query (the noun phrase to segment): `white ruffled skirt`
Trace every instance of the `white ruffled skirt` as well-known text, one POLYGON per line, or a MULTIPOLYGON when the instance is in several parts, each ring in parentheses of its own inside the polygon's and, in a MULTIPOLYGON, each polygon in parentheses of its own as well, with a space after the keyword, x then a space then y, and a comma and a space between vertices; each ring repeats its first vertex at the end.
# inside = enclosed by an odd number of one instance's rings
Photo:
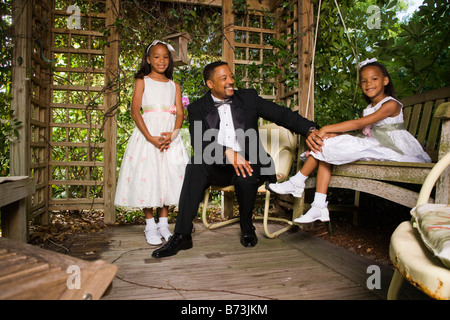
MULTIPOLYGON (((170 148, 162 152, 149 142, 145 138, 141 131, 136 126, 130 138, 122 161, 116 190, 115 201, 115 206, 131 209, 137 209, 166 206, 178 205, 180 194, 185 172, 185 168, 188 161, 188 157, 180 134, 171 143, 170 148)), ((166 112, 154 112, 144 113, 143 116, 144 121, 151 135, 159 136, 163 132, 168 132, 173 131, 176 116, 166 112)))

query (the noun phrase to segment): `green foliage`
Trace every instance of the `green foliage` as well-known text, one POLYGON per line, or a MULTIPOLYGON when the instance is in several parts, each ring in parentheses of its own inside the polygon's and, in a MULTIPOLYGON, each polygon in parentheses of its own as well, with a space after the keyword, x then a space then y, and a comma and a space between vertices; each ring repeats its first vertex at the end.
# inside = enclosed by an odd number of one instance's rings
POLYGON ((447 1, 442 1, 426 0, 424 3, 409 21, 400 25, 397 36, 386 39, 381 39, 377 44, 378 48, 377 53, 380 58, 387 62, 388 70, 394 70, 393 74, 394 82, 397 91, 400 96, 406 96, 450 85, 450 65, 449 61, 450 27, 450 7, 447 1))
POLYGON ((9 154, 10 142, 18 138, 17 128, 21 123, 14 118, 14 113, 10 109, 10 105, 11 95, 10 91, 11 77, 11 34, 11 1, 2 1, 0 4, 0 31, 1 35, 0 40, 0 121, 0 176, 6 176, 9 172, 9 154))
POLYGON ((376 1, 370 0, 362 2, 350 0, 338 2, 350 35, 351 43, 347 38, 335 5, 333 1, 322 3, 322 7, 315 61, 315 118, 320 125, 338 122, 359 117, 362 109, 366 106, 359 89, 356 61, 352 48, 357 52, 359 62, 369 58, 375 57, 386 66, 392 78, 398 97, 401 98, 418 93, 450 85, 449 71, 449 6, 447 1, 426 0, 409 21, 400 22, 396 16, 397 11, 407 8, 405 3, 396 0, 386 1, 376 1), (368 10, 370 5, 377 5, 380 10, 380 28, 370 28, 369 20, 372 13, 368 10))
MULTIPOLYGON (((322 125, 359 117, 360 112, 366 105, 360 94, 354 50, 357 54, 359 61, 374 57, 386 65, 392 77, 397 93, 400 98, 416 93, 450 85, 449 40, 449 6, 446 0, 426 0, 409 21, 398 21, 396 11, 406 9, 406 0, 345 0, 338 1, 350 38, 349 42, 334 1, 323 1, 322 5, 315 58, 315 120, 322 125), (367 8, 375 4, 380 10, 380 28, 370 28, 371 13, 367 8)), ((188 47, 190 65, 176 68, 173 79, 182 85, 183 95, 188 97, 192 103, 206 92, 202 74, 203 67, 210 62, 221 59, 223 34, 221 9, 209 6, 197 6, 191 3, 177 3, 135 0, 120 0, 119 16, 115 23, 120 35, 119 45, 120 73, 118 90, 120 94, 120 104, 117 109, 118 139, 117 145, 119 165, 134 126, 130 113, 131 100, 134 82, 134 74, 139 68, 145 48, 152 41, 179 32, 188 32, 193 40, 188 47)), ((16 127, 21 124, 15 121, 10 109, 11 53, 11 0, 0 2, 0 30, 1 34, 0 69, 0 174, 7 174, 9 170, 9 140, 14 139, 16 127)), ((263 65, 247 65, 247 72, 257 85, 258 80, 281 78, 290 90, 299 85, 295 57, 287 48, 287 43, 302 35, 294 34, 266 39, 276 50, 264 57, 263 65), (286 72, 281 72, 280 63, 285 67, 286 72)), ((68 78, 64 73, 54 74, 54 81, 61 84, 73 84, 84 85, 85 78, 68 78)), ((249 10, 246 0, 232 0, 237 21, 249 10)), ((69 115, 72 122, 81 121, 87 111, 95 118, 95 104, 84 110, 80 110, 69 115)), ((68 1, 56 1, 61 11, 71 4, 83 5, 83 1, 68 1)), ((277 17, 272 13, 266 12, 265 20, 269 29, 273 26, 277 17)), ((81 132, 69 132, 70 138, 82 142, 87 139, 81 132)), ((287 12, 291 12, 292 1, 282 0, 279 5, 287 12)), ((52 132, 54 139, 64 141, 66 132, 52 132)), ((67 39, 62 36, 55 39, 55 46, 63 47, 67 39)), ((99 130, 93 132, 90 141, 101 142, 99 130)), ((82 162, 87 153, 83 151, 72 155, 82 162)), ((91 79, 90 85, 104 86, 100 79, 91 79)), ((105 43, 99 40, 95 48, 101 48, 105 43)), ((81 38, 77 43, 82 48, 86 45, 81 38)), ((90 61, 92 65, 101 65, 103 61, 90 61)), ((318 0, 315 0, 314 16, 317 12, 318 0)), ((59 63, 64 63, 64 57, 56 57, 59 63)), ((238 86, 242 83, 236 69, 238 86)), ((66 115, 61 113, 60 121, 65 121, 66 115)), ((64 20, 54 22, 64 27, 64 20)), ((80 56, 80 66, 87 62, 80 56)), ((57 101, 60 93, 56 92, 53 100, 57 101)), ((76 95, 70 102, 78 103, 76 95)), ((99 115, 96 123, 101 123, 102 119, 99 115)), ((279 19, 288 19, 286 14, 279 19)), ((64 177, 67 172, 60 172, 64 177)))

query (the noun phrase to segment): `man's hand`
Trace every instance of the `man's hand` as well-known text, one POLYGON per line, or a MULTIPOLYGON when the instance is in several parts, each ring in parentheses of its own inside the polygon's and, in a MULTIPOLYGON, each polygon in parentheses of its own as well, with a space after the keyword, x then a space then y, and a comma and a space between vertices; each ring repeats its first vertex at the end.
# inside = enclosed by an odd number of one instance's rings
POLYGON ((321 148, 323 144, 323 140, 319 134, 319 130, 315 130, 309 133, 309 134, 307 137, 306 142, 310 150, 315 153, 320 152, 321 152, 321 148))
POLYGON ((249 162, 243 157, 238 153, 231 149, 227 149, 225 152, 225 155, 228 161, 234 168, 237 175, 238 176, 242 175, 245 179, 246 176, 246 172, 250 177, 252 174, 253 170, 249 162))

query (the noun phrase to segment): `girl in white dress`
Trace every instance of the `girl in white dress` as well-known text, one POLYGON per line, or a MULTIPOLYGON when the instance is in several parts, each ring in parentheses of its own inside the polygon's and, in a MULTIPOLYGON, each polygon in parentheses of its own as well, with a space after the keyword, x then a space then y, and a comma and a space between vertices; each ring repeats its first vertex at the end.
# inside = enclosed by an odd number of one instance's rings
POLYGON ((168 207, 178 203, 186 166, 188 159, 179 131, 182 125, 184 115, 183 111, 180 85, 171 80, 174 66, 170 51, 174 51, 172 45, 156 40, 146 48, 140 69, 135 75, 136 80, 131 105, 131 114, 136 126, 130 138, 122 160, 115 198, 115 206, 131 209, 141 209, 145 212, 146 221, 145 234, 147 242, 152 245, 162 245, 161 236, 167 241, 171 234, 168 223, 168 207), (155 221, 153 208, 159 208, 158 224, 155 221))
POLYGON ((346 121, 320 128, 318 134, 322 139, 323 144, 320 152, 308 152, 303 155, 308 155, 302 169, 287 181, 282 183, 269 184, 269 189, 279 194, 291 194, 298 198, 302 196, 306 180, 313 170, 317 168, 317 180, 315 197, 310 210, 304 215, 294 221, 298 223, 309 223, 316 220, 329 221, 329 213, 326 200, 328 187, 331 177, 331 165, 339 165, 360 160, 370 160, 412 162, 431 162, 429 155, 425 152, 420 144, 405 128, 403 120, 402 104, 395 98, 395 91, 388 73, 385 67, 374 59, 364 61, 360 65, 360 83, 364 98, 369 104, 363 113, 363 117, 359 119, 346 121), (362 134, 353 135, 340 133, 355 130, 362 130, 362 134))

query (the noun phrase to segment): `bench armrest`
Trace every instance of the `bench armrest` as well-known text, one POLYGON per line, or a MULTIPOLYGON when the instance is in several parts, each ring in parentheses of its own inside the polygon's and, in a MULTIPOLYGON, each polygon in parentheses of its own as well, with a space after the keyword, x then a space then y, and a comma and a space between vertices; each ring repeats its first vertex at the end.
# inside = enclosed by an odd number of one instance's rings
POLYGON ((435 114, 434 112, 434 117, 442 119, 450 119, 450 102, 446 102, 439 105, 436 109, 435 114))

